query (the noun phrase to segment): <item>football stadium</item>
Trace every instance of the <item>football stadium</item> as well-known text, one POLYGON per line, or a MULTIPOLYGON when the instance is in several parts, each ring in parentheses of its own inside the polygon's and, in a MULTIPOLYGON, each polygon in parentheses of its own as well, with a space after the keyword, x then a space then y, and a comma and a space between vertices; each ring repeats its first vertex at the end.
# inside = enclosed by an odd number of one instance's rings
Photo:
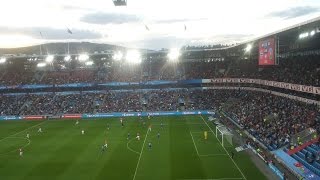
POLYGON ((203 0, 199 1, 141 0, 44 1, 33 0, 23 1, 13 0, 2 3, 0 32, 0 180, 218 180, 301 180, 320 180, 320 80, 320 2, 316 0, 302 1, 283 0, 264 3, 250 0, 236 1, 221 1, 203 0))

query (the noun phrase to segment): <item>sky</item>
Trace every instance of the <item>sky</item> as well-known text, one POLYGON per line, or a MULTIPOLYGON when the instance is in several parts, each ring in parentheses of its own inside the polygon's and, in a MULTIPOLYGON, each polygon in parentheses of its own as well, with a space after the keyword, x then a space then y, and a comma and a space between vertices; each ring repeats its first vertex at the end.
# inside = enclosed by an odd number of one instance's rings
POLYGON ((144 48, 157 50, 163 48, 178 48, 184 45, 234 44, 249 40, 320 16, 320 0, 213 0, 128 0, 126 7, 114 7, 112 0, 2 0, 0 14, 0 48, 20 47, 52 42, 72 42, 79 41, 112 44, 135 48, 144 48), (67 32, 68 27, 72 31, 72 35, 67 32))

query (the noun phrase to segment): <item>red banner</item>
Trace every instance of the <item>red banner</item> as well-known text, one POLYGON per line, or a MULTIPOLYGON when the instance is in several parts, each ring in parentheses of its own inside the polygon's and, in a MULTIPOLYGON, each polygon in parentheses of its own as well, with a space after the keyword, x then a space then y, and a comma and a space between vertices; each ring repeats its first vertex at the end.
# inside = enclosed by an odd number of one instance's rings
POLYGON ((30 120, 40 120, 45 119, 45 116, 33 115, 35 116, 24 116, 23 119, 30 120))
POLYGON ((77 119, 82 117, 82 115, 80 114, 65 114, 61 117, 64 118, 71 119, 76 118, 77 119))

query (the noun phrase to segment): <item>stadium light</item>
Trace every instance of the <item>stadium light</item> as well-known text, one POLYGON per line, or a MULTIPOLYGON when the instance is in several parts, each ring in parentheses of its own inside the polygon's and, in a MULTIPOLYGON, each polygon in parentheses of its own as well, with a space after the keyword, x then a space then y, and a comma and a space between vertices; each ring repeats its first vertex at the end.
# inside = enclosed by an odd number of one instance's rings
POLYGON ((250 52, 252 48, 252 45, 250 44, 249 43, 245 49, 246 52, 250 52))
POLYGON ((142 59, 141 61, 141 54, 136 50, 129 50, 128 52, 127 50, 126 57, 126 62, 131 63, 132 63, 136 64, 141 63, 142 59))
POLYGON ((180 53, 179 49, 175 48, 173 48, 169 51, 168 55, 167 55, 170 61, 174 61, 178 60, 178 59, 180 55, 180 53))
POLYGON ((113 59, 116 61, 120 61, 123 57, 123 56, 122 52, 119 51, 113 55, 113 59))
POLYGON ((52 63, 54 59, 54 56, 52 55, 48 55, 45 60, 47 63, 52 63))
POLYGON ((64 61, 66 62, 69 62, 71 59, 71 57, 72 56, 68 55, 64 57, 64 61))
POLYGON ((86 54, 80 54, 78 58, 79 61, 84 62, 88 60, 89 60, 89 56, 86 54))
POLYGON ((303 39, 308 37, 309 35, 309 33, 307 32, 303 33, 302 32, 299 36, 299 39, 303 39))
POLYGON ((310 32, 310 36, 314 36, 315 34, 315 30, 313 30, 310 32))
POLYGON ((92 66, 94 64, 93 61, 88 61, 84 63, 86 64, 84 65, 88 66, 92 66))
POLYGON ((45 67, 47 64, 43 62, 40 63, 39 64, 38 62, 37 67, 42 68, 40 67, 45 67))
POLYGON ((6 58, 2 57, 0 60, 0 64, 2 64, 6 62, 6 58))

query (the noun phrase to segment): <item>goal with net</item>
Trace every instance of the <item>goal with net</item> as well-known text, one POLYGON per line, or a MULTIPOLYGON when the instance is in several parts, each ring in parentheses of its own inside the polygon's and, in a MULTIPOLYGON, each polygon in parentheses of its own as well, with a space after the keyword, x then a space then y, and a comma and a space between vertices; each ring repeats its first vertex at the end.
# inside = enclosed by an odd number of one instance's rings
POLYGON ((219 125, 217 126, 216 127, 216 136, 219 140, 222 145, 222 146, 227 147, 232 147, 233 145, 233 140, 232 142, 233 136, 233 135, 231 131, 223 125, 219 125))

